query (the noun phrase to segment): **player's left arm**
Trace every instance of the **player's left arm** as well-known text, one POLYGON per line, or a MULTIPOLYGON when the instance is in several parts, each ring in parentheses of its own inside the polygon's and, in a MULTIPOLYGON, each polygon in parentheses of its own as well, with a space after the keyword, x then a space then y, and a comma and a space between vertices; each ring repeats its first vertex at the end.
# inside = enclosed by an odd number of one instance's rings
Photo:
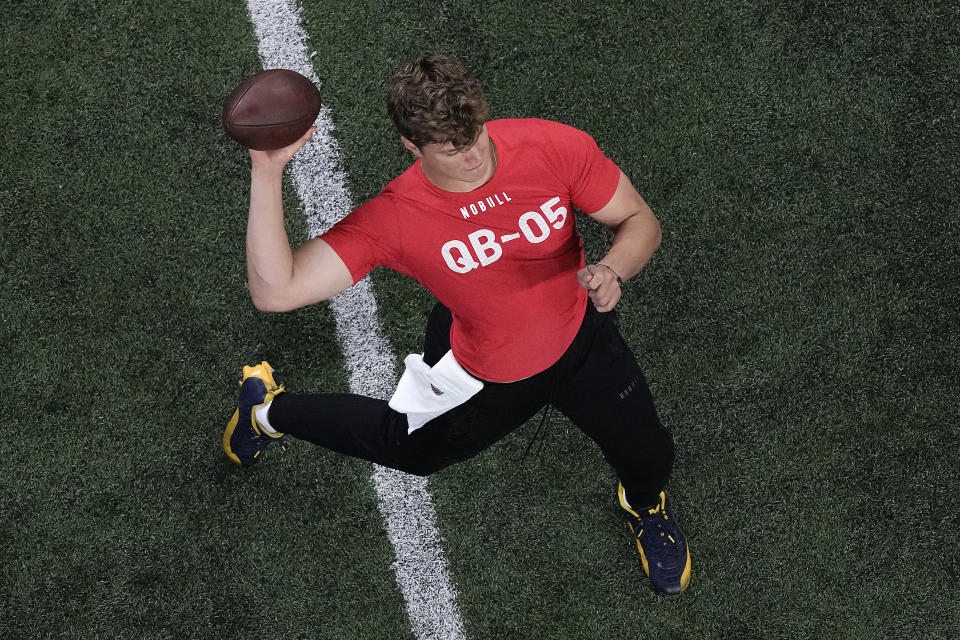
POLYGON ((602 208, 590 216, 613 231, 613 238, 609 251, 598 263, 588 265, 577 273, 580 285, 589 291, 589 296, 598 310, 602 312, 610 311, 621 298, 622 292, 617 276, 624 281, 640 272, 649 261, 661 242, 661 229, 656 217, 625 174, 621 171, 617 188, 609 202, 602 208))

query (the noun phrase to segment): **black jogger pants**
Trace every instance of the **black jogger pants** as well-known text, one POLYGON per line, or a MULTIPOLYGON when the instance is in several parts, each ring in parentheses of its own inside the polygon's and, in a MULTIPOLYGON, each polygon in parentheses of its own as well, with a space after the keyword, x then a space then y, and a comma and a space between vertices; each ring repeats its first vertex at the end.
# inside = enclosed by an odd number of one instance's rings
MULTIPOLYGON (((659 421, 647 383, 633 355, 615 326, 612 313, 599 313, 590 302, 579 332, 563 356, 553 366, 531 377, 512 383, 484 382, 484 388, 465 403, 434 419, 409 435, 406 416, 391 409, 386 401, 353 394, 278 394, 269 411, 269 421, 276 430, 338 452, 417 475, 427 475, 475 455, 517 429, 550 402, 598 444, 606 460, 613 467, 634 507, 655 503, 672 470, 674 454, 673 438, 659 421)), ((428 319, 423 358, 432 367, 449 349, 450 311, 438 303, 428 319)))

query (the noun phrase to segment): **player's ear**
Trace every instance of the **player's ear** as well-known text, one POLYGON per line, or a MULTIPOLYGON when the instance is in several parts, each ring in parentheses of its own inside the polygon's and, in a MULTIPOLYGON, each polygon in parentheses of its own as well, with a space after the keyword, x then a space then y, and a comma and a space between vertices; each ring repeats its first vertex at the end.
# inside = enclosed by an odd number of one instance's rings
POLYGON ((405 137, 401 135, 400 139, 404 147, 411 152, 414 156, 418 158, 422 158, 422 153, 418 147, 411 141, 405 137))

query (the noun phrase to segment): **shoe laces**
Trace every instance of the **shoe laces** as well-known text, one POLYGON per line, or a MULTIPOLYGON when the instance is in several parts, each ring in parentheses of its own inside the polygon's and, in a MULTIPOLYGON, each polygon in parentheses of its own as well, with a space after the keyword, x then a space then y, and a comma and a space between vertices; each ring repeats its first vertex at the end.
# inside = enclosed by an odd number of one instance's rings
POLYGON ((635 536, 639 539, 643 536, 644 541, 655 544, 659 542, 668 547, 670 551, 679 553, 681 550, 677 544, 678 540, 671 529, 667 524, 671 517, 666 512, 665 497, 662 493, 660 501, 655 507, 645 510, 646 514, 639 517, 639 530, 635 536))

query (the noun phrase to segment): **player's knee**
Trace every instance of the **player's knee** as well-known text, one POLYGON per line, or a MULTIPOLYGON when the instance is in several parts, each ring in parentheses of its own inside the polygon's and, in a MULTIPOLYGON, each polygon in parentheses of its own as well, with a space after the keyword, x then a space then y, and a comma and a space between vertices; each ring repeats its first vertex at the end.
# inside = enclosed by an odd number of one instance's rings
POLYGON ((436 457, 424 456, 417 456, 415 457, 409 457, 397 464, 397 468, 407 473, 423 477, 427 477, 449 466, 454 462, 436 457))
POLYGON ((415 461, 409 461, 404 464, 403 471, 415 475, 422 477, 427 477, 449 465, 441 461, 433 460, 417 460, 415 461))

